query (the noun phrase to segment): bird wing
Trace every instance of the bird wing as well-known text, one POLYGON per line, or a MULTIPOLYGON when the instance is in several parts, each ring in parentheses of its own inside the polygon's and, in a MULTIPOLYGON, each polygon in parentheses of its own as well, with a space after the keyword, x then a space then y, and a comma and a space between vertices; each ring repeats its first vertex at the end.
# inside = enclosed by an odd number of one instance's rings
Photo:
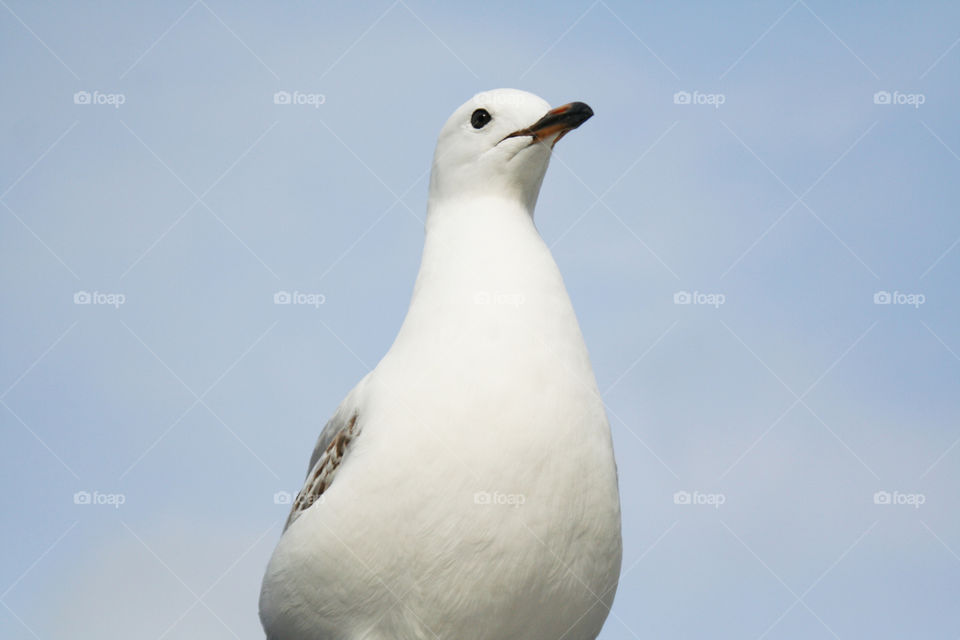
POLYGON ((350 444, 360 433, 362 421, 357 399, 359 389, 363 384, 363 380, 346 398, 325 426, 318 439, 311 457, 304 484, 292 504, 292 508, 285 525, 284 531, 306 510, 317 501, 331 484, 348 450, 350 444))

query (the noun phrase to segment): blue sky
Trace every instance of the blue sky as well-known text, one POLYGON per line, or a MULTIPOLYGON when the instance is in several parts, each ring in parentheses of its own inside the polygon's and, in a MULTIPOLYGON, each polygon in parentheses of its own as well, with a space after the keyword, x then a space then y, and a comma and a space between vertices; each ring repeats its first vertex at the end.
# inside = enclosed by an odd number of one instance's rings
POLYGON ((558 146, 540 198, 536 221, 565 275, 608 407, 617 451, 624 516, 624 571, 614 608, 600 638, 956 638, 960 633, 960 519, 956 507, 960 482, 960 328, 958 316, 960 11, 953 3, 843 5, 821 2, 644 4, 609 1, 543 4, 394 2, 291 4, 196 2, 78 5, 0 1, 0 262, 0 411, 4 525, 0 532, 0 635, 6 638, 261 638, 255 607, 260 578, 287 511, 273 494, 297 491, 313 440, 342 397, 387 350, 403 317, 419 261, 429 165, 437 132, 451 111, 479 90, 507 86, 531 90, 553 103, 588 101, 597 116, 558 146), (313 294, 320 304, 274 305, 277 291, 313 294), (314 104, 275 104, 276 92, 286 91, 314 104))

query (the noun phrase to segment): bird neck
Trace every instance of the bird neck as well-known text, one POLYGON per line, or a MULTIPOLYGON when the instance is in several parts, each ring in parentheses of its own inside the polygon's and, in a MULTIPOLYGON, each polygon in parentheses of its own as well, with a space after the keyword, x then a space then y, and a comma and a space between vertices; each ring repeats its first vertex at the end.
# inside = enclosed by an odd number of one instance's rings
POLYGON ((522 201, 496 197, 433 201, 428 211, 424 251, 408 314, 397 340, 406 335, 427 331, 434 337, 452 331, 457 333, 470 327, 519 327, 525 330, 542 330, 544 325, 565 324, 579 335, 579 329, 559 271, 547 247, 534 226, 531 210, 522 201))

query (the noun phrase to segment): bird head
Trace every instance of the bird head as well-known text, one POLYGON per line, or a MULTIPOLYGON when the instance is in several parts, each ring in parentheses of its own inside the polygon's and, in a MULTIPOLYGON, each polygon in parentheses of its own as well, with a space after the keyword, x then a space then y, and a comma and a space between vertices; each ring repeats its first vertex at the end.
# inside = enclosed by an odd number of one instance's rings
POLYGON ((567 133, 579 126, 593 115, 591 108, 583 102, 574 102, 552 109, 546 101, 532 93, 511 89, 498 89, 480 93, 459 107, 448 120, 440 132, 433 162, 430 186, 430 200, 445 201, 463 197, 503 197, 518 200, 532 211, 555 144, 567 133))

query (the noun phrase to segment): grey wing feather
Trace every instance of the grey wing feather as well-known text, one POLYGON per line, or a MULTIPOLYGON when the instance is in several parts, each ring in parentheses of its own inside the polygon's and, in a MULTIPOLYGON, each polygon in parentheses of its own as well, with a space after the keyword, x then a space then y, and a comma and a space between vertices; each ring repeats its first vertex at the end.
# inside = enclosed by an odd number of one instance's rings
POLYGON ((319 499, 332 482, 352 440, 359 434, 361 418, 356 396, 363 382, 351 392, 337 410, 333 417, 327 422, 318 439, 311 457, 303 487, 293 502, 291 510, 285 525, 284 531, 307 509, 319 499))

